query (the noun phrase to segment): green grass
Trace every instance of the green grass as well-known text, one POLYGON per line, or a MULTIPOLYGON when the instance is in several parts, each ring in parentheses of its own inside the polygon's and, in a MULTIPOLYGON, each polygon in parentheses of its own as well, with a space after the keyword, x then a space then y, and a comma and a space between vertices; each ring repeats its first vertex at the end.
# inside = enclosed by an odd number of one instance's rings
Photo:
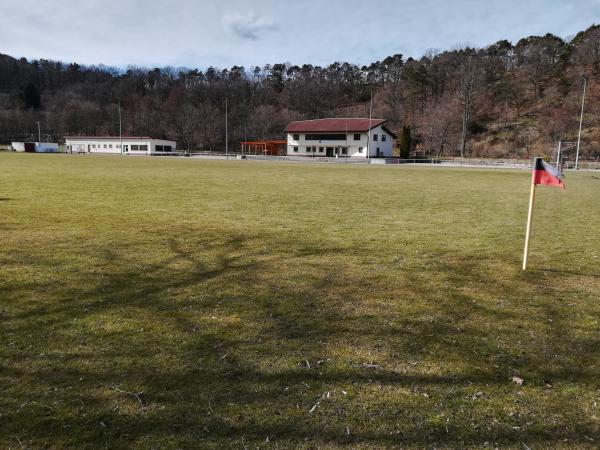
POLYGON ((600 181, 585 173, 568 174, 567 191, 539 187, 529 272, 520 269, 529 187, 528 172, 254 162, 55 155, 0 154, 0 448, 332 448, 447 447, 597 447, 600 442, 600 302, 600 181), (514 375, 524 379, 522 387, 510 381, 514 375))

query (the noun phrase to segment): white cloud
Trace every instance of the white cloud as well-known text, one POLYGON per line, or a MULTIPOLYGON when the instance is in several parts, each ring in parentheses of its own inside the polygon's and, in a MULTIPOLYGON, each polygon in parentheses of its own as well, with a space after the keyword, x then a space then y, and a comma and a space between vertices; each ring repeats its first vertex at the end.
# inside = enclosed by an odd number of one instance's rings
POLYGON ((222 23, 226 31, 233 33, 239 37, 246 40, 257 40, 262 33, 272 31, 278 28, 276 23, 270 18, 262 16, 258 16, 253 12, 249 12, 244 14, 239 13, 223 15, 222 23))

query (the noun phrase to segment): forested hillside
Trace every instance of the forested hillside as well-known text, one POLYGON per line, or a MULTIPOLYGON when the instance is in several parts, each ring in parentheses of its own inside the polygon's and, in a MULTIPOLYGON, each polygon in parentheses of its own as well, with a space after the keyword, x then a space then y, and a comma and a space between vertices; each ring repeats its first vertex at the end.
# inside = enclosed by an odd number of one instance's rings
POLYGON ((390 128, 398 131, 407 126, 412 137, 411 151, 432 156, 459 154, 462 147, 469 156, 529 156, 535 153, 549 153, 558 139, 574 140, 577 135, 583 76, 587 78, 587 98, 582 150, 584 158, 600 158, 600 83, 600 26, 593 26, 568 42, 551 34, 524 38, 515 44, 501 41, 482 49, 465 48, 426 55, 418 60, 395 55, 362 67, 349 63, 336 62, 326 67, 282 63, 250 68, 236 66, 226 69, 129 68, 122 70, 100 66, 89 67, 46 60, 29 61, 0 54, 0 143, 23 139, 36 132, 38 120, 43 134, 60 141, 65 135, 105 135, 118 133, 118 104, 122 108, 123 134, 174 138, 182 149, 222 150, 224 141, 224 109, 228 100, 230 142, 258 138, 281 138, 288 121, 332 116, 351 117, 368 115, 369 99, 373 91, 374 116, 388 119, 390 128))

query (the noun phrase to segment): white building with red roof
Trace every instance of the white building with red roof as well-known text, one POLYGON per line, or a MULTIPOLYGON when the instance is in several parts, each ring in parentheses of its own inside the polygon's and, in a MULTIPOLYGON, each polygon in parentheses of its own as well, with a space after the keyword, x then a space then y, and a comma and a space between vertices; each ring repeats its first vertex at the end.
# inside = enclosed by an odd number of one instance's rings
POLYGON ((325 119, 308 120, 291 122, 286 128, 287 138, 287 152, 288 156, 325 157, 340 157, 363 158, 392 157, 395 134, 385 126, 386 120, 381 119, 347 118, 329 118, 325 119))

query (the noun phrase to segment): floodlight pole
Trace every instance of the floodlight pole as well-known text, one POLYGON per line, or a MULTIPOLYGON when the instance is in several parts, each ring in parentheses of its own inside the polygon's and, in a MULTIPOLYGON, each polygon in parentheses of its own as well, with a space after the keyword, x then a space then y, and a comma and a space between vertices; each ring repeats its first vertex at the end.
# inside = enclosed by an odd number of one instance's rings
POLYGON ((225 147, 226 159, 228 159, 228 100, 226 97, 225 102, 225 147))
POLYGON ((123 143, 122 136, 122 124, 121 109, 120 100, 118 103, 119 128, 120 150, 120 154, 123 155, 123 146, 122 141, 123 143))
POLYGON ((575 166, 575 170, 578 170, 578 164, 580 148, 580 144, 582 129, 582 124, 584 111, 585 101, 587 82, 586 78, 584 78, 582 102, 580 120, 578 138, 577 144, 576 155, 575 166))
POLYGON ((247 140, 247 122, 245 122, 244 129, 244 144, 242 146, 242 158, 244 154, 244 148, 246 144, 247 140))
POLYGON ((348 140, 348 123, 346 119, 345 129, 346 127, 346 146, 345 161, 347 162, 348 155, 349 151, 348 140))
POLYGON ((556 168, 560 170, 560 161, 562 149, 562 140, 559 140, 558 145, 557 151, 556 168))
POLYGON ((367 154, 367 159, 370 159, 370 155, 371 135, 371 130, 372 112, 373 94, 371 89, 370 105, 369 114, 369 128, 368 133, 367 154))
POLYGON ((38 144, 41 144, 41 130, 40 123, 39 121, 35 122, 37 123, 38 131, 38 144))

